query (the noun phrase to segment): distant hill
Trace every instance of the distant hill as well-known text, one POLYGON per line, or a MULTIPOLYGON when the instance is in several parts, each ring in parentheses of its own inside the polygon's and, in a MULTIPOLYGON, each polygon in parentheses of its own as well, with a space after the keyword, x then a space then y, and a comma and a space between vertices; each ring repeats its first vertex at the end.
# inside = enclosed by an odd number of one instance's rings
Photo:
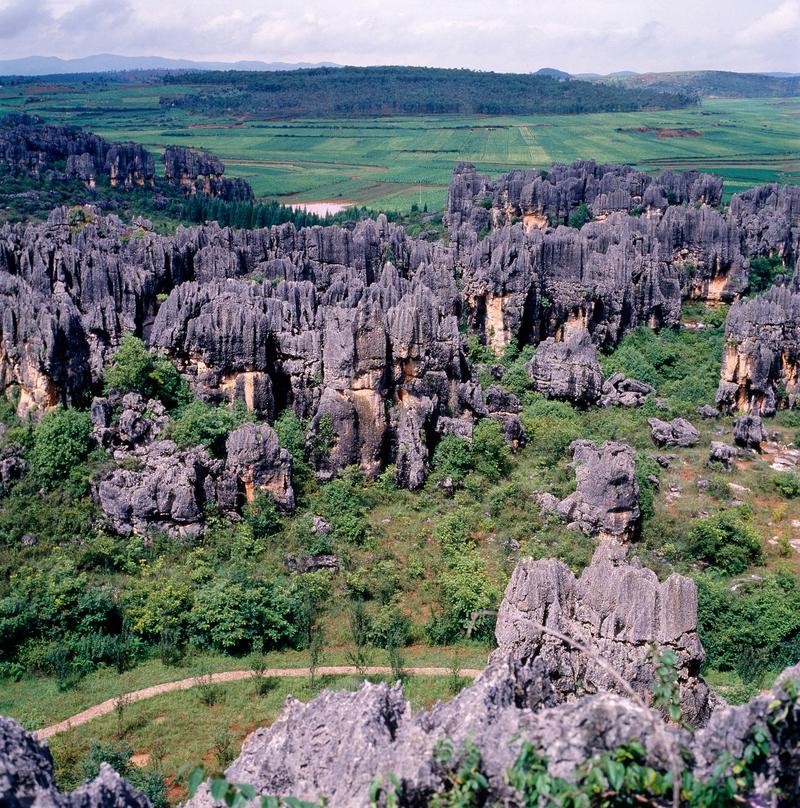
POLYGON ((123 56, 111 54, 97 54, 79 58, 65 59, 49 56, 33 56, 15 59, 0 60, 0 76, 29 76, 145 70, 151 71, 156 70, 226 70, 249 71, 280 71, 320 67, 337 67, 335 63, 326 62, 310 63, 303 62, 299 63, 248 61, 225 62, 197 61, 185 59, 174 59, 156 56, 123 56))
POLYGON ((166 107, 180 107, 196 112, 212 114, 229 114, 273 118, 288 118, 302 116, 350 116, 440 114, 558 114, 631 111, 683 107, 695 103, 689 96, 571 80, 566 81, 543 75, 496 73, 471 70, 386 66, 327 68, 286 72, 229 72, 167 73, 160 80, 166 87, 160 103, 166 107), (186 94, 184 84, 194 86, 197 91, 186 94), (180 89, 170 91, 172 85, 181 85, 180 89))
POLYGON ((536 71, 533 75, 542 76, 547 76, 562 80, 567 80, 572 78, 571 74, 554 68, 545 67, 536 71))
POLYGON ((761 73, 742 73, 723 71, 687 71, 683 72, 650 73, 627 75, 620 74, 592 79, 601 83, 635 89, 648 89, 663 92, 686 93, 699 97, 787 97, 800 95, 800 75, 780 75, 761 73))

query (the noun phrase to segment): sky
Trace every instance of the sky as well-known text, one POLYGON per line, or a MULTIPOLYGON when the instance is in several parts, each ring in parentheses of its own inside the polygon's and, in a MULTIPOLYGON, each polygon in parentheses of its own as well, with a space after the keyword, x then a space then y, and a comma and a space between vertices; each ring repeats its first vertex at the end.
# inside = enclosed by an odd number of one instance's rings
POLYGON ((204 60, 325 61, 354 65, 397 64, 468 68, 509 72, 528 72, 546 66, 574 72, 650 71, 706 69, 800 72, 800 0, 523 0, 251 0, 0 0, 0 60, 39 54, 69 58, 99 53, 159 56, 204 60))

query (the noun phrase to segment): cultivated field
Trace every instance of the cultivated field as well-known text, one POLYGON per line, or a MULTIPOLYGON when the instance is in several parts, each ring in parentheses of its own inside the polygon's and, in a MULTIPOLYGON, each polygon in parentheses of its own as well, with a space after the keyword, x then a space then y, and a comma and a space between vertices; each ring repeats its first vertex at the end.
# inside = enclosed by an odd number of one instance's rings
POLYGON ((327 120, 247 120, 199 116, 158 105, 162 93, 195 92, 194 87, 33 85, 0 87, 0 112, 15 110, 39 114, 47 120, 75 123, 113 139, 133 139, 157 151, 170 142, 208 148, 224 159, 230 175, 247 177, 258 195, 288 203, 326 201, 351 203, 389 210, 407 210, 414 201, 427 203, 430 209, 443 207, 452 166, 459 160, 473 161, 488 173, 497 174, 517 167, 547 167, 551 162, 590 157, 604 161, 630 163, 645 170, 698 168, 725 176, 728 193, 769 181, 800 182, 800 99, 711 99, 695 109, 673 111, 513 117, 474 117, 438 116, 327 120))

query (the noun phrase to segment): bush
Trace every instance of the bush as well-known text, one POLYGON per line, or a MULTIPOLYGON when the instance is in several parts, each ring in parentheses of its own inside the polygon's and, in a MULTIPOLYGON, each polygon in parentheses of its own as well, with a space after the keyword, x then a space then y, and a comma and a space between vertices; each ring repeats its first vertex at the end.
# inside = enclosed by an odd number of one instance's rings
POLYGON ((85 460, 89 452, 90 442, 91 422, 88 414, 74 409, 65 409, 60 406, 47 412, 34 432, 33 445, 30 456, 32 474, 38 483, 48 488, 61 484, 75 472, 77 467, 85 460))
POLYGON ((434 452, 432 466, 437 477, 441 479, 449 477, 456 483, 461 483, 471 469, 472 449, 468 441, 455 435, 450 434, 443 437, 437 445, 434 452))
POLYGON ((586 203, 582 203, 569 215, 568 222, 568 226, 572 228, 580 229, 587 223, 593 220, 593 216, 590 209, 586 203))
POLYGON ((748 276, 749 285, 751 294, 757 294, 767 290, 775 283, 780 275, 788 273, 783 263, 782 259, 778 257, 761 257, 750 259, 750 264, 748 276))
POLYGON ((169 360, 165 356, 155 355, 148 351, 143 342, 135 336, 128 334, 123 337, 115 354, 113 362, 104 372, 104 391, 115 389, 121 392, 137 392, 147 399, 153 398, 161 401, 169 410, 189 402, 190 396, 187 384, 169 360))
POLYGON ((257 493, 253 500, 244 507, 243 515, 245 520, 252 530, 253 536, 256 541, 263 541, 279 532, 281 525, 275 500, 272 494, 268 492, 262 491, 257 493))
POLYGON ((694 559, 700 560, 731 575, 742 574, 750 564, 759 564, 764 562, 763 552, 758 536, 755 531, 733 512, 726 511, 714 516, 699 520, 693 525, 689 533, 687 547, 688 551, 694 559))
POLYGON ((214 457, 223 457, 225 452, 225 442, 229 433, 249 419, 248 414, 240 407, 235 407, 231 410, 223 406, 214 407, 199 400, 195 400, 178 410, 170 427, 170 437, 182 448, 191 448, 202 444, 214 457))
POLYGON ((486 418, 479 421, 474 427, 471 458, 474 469, 492 482, 497 482, 500 478, 508 473, 510 466, 510 451, 505 441, 501 424, 494 420, 486 418))
POLYGON ((521 418, 530 446, 540 462, 545 465, 552 466, 564 457, 571 442, 582 437, 584 432, 578 413, 569 403, 550 400, 538 394, 530 394, 528 403, 523 410, 521 418))
POLYGON ((733 592, 729 581, 709 575, 697 576, 698 594, 698 627, 706 654, 706 665, 717 670, 737 670, 745 681, 754 681, 767 670, 777 671, 800 660, 800 586, 791 574, 779 572, 760 581, 749 581, 741 584, 733 592))
POLYGON ((773 479, 774 484, 781 496, 785 498, 790 499, 800 496, 800 476, 792 472, 782 472, 775 475, 773 479))

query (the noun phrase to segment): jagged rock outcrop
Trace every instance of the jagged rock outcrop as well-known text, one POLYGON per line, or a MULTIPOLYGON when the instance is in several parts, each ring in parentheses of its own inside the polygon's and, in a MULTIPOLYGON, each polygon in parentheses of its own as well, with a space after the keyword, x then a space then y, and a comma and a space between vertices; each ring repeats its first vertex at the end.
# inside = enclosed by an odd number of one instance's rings
POLYGON ((635 170, 627 166, 599 164, 591 160, 579 160, 570 165, 554 164, 549 171, 516 170, 493 181, 477 172, 473 164, 461 163, 455 168, 448 194, 445 220, 452 232, 467 224, 477 230, 491 224, 499 224, 520 217, 528 229, 545 227, 552 222, 566 223, 570 214, 582 204, 587 204, 594 215, 600 217, 619 211, 628 212, 635 208, 645 211, 662 211, 669 206, 687 203, 718 205, 722 197, 722 178, 696 172, 676 173, 667 171, 656 177, 635 170))
POLYGON ((739 446, 746 448, 750 448, 760 451, 762 443, 767 439, 767 435, 764 429, 761 417, 757 415, 749 415, 735 418, 733 422, 734 442, 739 446))
POLYGON ((638 380, 625 377, 622 373, 617 372, 608 377, 603 383, 600 404, 605 407, 612 406, 619 406, 627 408, 634 408, 642 406, 645 402, 648 396, 656 392, 654 387, 638 380))
POLYGON ((800 186, 794 185, 783 186, 773 183, 735 194, 731 198, 729 214, 740 230, 743 248, 748 256, 765 256, 776 255, 782 258, 787 266, 791 266, 798 256, 800 244, 800 186))
POLYGON ((738 449, 734 446, 729 445, 719 441, 712 441, 710 445, 709 464, 718 463, 728 470, 733 468, 735 461, 739 454, 738 449))
POLYGON ((676 418, 669 422, 663 421, 657 418, 649 418, 648 423, 651 428, 651 437, 656 444, 661 447, 689 447, 695 445, 699 440, 700 436, 699 432, 690 422, 683 418, 676 418))
POLYGON ((145 453, 140 456, 136 468, 119 468, 112 471, 100 480, 96 488, 96 496, 101 509, 112 528, 123 535, 163 531, 178 537, 196 536, 204 530, 204 506, 210 502, 216 502, 223 511, 233 512, 237 504, 237 489, 235 477, 225 473, 225 461, 211 458, 202 446, 180 451, 172 440, 160 440, 149 444, 145 453))
POLYGON ((641 517, 638 498, 639 492, 633 450, 627 444, 608 441, 599 446, 588 440, 578 440, 571 443, 570 450, 576 471, 577 490, 556 505, 556 512, 571 525, 589 535, 622 541, 633 539, 638 535, 641 517))
MULTIPOLYGON (((279 717, 270 727, 256 730, 245 740, 240 756, 225 772, 230 781, 252 784, 260 795, 292 795, 309 800, 329 799, 329 805, 369 806, 371 785, 377 776, 388 786, 390 772, 397 781, 401 805, 423 805, 444 786, 445 769, 433 755, 437 742, 448 739, 456 753, 467 738, 480 750, 480 770, 488 781, 488 802, 515 805, 520 799, 504 777, 525 740, 547 757, 550 774, 566 777, 588 758, 636 740, 643 746, 648 764, 667 771, 680 760, 698 776, 708 778, 726 751, 737 757, 769 716, 784 715, 776 732, 768 732, 767 753, 755 766, 757 775, 750 799, 755 805, 781 787, 788 806, 800 793, 796 772, 800 743, 800 707, 781 682, 800 679, 800 666, 787 670, 772 691, 736 708, 717 704, 697 672, 704 654, 697 633, 695 583, 676 574, 660 584, 655 574, 623 559, 622 548, 605 543, 579 579, 558 561, 522 561, 515 570, 497 618, 498 647, 480 678, 451 701, 414 715, 400 685, 364 683, 358 691, 324 691, 306 705, 290 697, 279 717), (683 716, 701 728, 693 735, 664 721, 662 714, 646 707, 654 675, 651 648, 672 649, 677 656, 683 716), (635 701, 608 670, 616 671, 638 696, 635 701)), ((188 804, 189 808, 208 808, 213 804, 206 786, 188 804)))
POLYGON ((239 427, 229 435, 226 444, 226 471, 234 475, 243 489, 246 500, 251 503, 259 491, 267 492, 272 495, 280 509, 291 512, 294 508, 294 493, 291 482, 292 458, 288 451, 280 447, 277 432, 267 423, 255 424, 248 423, 239 427))
POLYGON ((732 306, 726 319, 725 327, 727 344, 723 358, 720 381, 716 398, 717 404, 727 412, 742 410, 768 416, 773 415, 779 403, 777 394, 780 388, 785 389, 785 403, 791 406, 797 401, 800 392, 800 294, 785 287, 777 287, 755 298, 738 302, 732 306))
POLYGON ((85 132, 77 127, 45 124, 36 116, 8 115, 0 119, 0 162, 4 162, 12 171, 40 177, 47 173, 56 176, 81 179, 90 188, 95 186, 97 177, 101 174, 107 175, 111 185, 127 188, 144 185, 153 185, 155 174, 153 156, 138 143, 111 143, 97 135, 85 132), (56 163, 64 163, 63 169, 57 168, 56 163))
POLYGON ((27 465, 23 457, 23 447, 18 444, 9 444, 0 448, 0 497, 7 495, 13 486, 24 474, 27 468, 27 465))
POLYGON ((596 357, 596 350, 586 329, 576 330, 561 343, 550 337, 539 345, 535 354, 526 366, 534 390, 548 397, 568 400, 579 405, 586 405, 596 403, 601 394, 603 386, 603 375, 596 357))
POLYGON ((225 166, 219 158, 207 151, 177 146, 166 146, 163 156, 166 181, 179 186, 189 195, 200 193, 212 197, 218 197, 227 201, 251 201, 254 196, 250 184, 239 178, 231 179, 223 177, 225 166))
POLYGON ((132 787, 107 764, 103 763, 96 778, 83 784, 71 793, 62 793, 56 784, 53 760, 48 747, 37 742, 33 734, 27 732, 14 720, 0 716, 0 804, 9 808, 26 808, 35 806, 45 808, 150 808, 151 803, 145 796, 132 787))
POLYGON ((559 702, 596 690, 620 691, 620 684, 593 657, 600 657, 638 693, 646 698, 653 681, 652 646, 675 651, 683 714, 687 721, 697 725, 706 723, 713 703, 710 691, 699 676, 704 654, 697 632, 697 592, 693 580, 674 574, 661 584, 653 572, 640 566, 639 562, 625 563, 625 549, 614 542, 601 542, 590 565, 578 579, 562 562, 553 559, 542 561, 522 560, 517 566, 508 585, 498 615, 496 627, 497 647, 492 658, 511 658, 518 661, 538 660, 542 665, 559 702), (592 656, 539 629, 539 625, 570 637, 592 652, 592 656))
POLYGON ((158 400, 145 400, 137 393, 128 393, 121 397, 116 391, 111 391, 107 397, 96 397, 91 403, 91 416, 93 437, 97 444, 108 449, 121 459, 132 453, 138 454, 147 451, 148 445, 165 434, 170 420, 164 405, 158 400))

